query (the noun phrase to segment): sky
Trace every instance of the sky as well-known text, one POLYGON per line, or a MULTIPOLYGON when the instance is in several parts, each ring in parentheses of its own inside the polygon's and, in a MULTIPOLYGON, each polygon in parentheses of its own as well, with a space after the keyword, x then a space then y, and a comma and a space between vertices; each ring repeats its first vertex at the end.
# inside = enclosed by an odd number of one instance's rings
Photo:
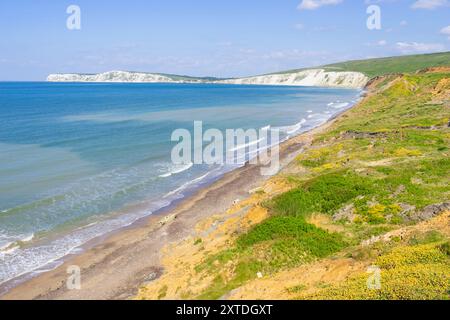
POLYGON ((49 73, 96 73, 114 70, 139 71, 197 76, 234 77, 253 75, 318 65, 354 59, 445 51, 450 51, 450 0, 157 0, 0 0, 0 81, 44 81, 49 73), (376 5, 380 10, 380 29, 367 28, 367 22, 373 12, 367 13, 368 7, 376 5), (66 13, 71 4, 80 8, 80 29, 69 29, 66 23, 74 21, 73 11, 66 13))

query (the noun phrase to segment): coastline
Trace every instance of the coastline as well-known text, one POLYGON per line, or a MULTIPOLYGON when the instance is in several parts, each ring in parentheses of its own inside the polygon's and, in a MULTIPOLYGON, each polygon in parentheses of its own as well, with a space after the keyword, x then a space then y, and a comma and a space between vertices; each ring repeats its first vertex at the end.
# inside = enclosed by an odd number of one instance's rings
MULTIPOLYGON (((189 236, 198 224, 214 215, 228 210, 236 201, 248 198, 253 190, 271 177, 262 177, 259 173, 260 165, 247 165, 227 173, 208 186, 202 187, 190 195, 169 207, 139 220, 132 225, 91 241, 83 247, 83 252, 68 256, 61 260, 62 264, 52 270, 41 273, 16 285, 16 278, 0 285, 0 290, 9 288, 5 294, 0 295, 0 299, 128 299, 135 296, 141 284, 157 279, 164 273, 161 262, 162 251, 167 245, 181 241, 189 236), (67 268, 73 265, 81 267, 82 290, 66 290, 67 268)), ((346 112, 358 104, 358 102, 336 114, 321 125, 297 136, 291 138, 280 145, 280 159, 282 168, 286 167, 290 162, 310 144, 314 135, 325 129, 346 112)))
POLYGON ((339 71, 332 71, 326 70, 321 66, 316 68, 306 69, 279 73, 275 73, 239 78, 222 79, 207 77, 200 78, 184 76, 153 73, 133 72, 116 70, 97 74, 79 74, 75 73, 61 74, 50 74, 47 78, 47 82, 78 82, 101 83, 180 83, 203 84, 229 84, 252 85, 266 85, 299 86, 326 87, 336 88, 359 89, 365 86, 370 79, 364 74, 359 72, 339 71))

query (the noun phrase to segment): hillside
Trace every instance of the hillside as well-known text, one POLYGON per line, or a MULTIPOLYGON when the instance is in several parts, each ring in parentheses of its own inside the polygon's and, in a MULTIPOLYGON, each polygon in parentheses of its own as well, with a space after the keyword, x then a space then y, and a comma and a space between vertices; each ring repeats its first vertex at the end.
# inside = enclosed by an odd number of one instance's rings
POLYGON ((419 70, 431 67, 446 66, 450 66, 450 52, 443 52, 445 53, 440 53, 417 55, 404 56, 373 59, 354 61, 332 64, 324 66, 325 70, 346 71, 351 71, 360 72, 371 78, 388 74, 399 73, 410 73, 419 70))
POLYGON ((198 225, 195 234, 181 243, 169 245, 163 254, 164 274, 156 280, 146 284, 140 290, 138 299, 415 299, 448 299, 450 287, 450 156, 450 68, 439 68, 425 72, 383 77, 371 83, 368 96, 358 105, 312 135, 304 137, 304 152, 279 174, 228 211, 198 225), (380 271, 380 288, 368 289, 369 270, 380 271))
POLYGON ((450 66, 450 52, 415 55, 391 57, 373 59, 349 61, 345 62, 326 65, 315 68, 306 68, 279 72, 252 77, 226 80, 220 82, 240 84, 278 84, 301 85, 356 87, 364 87, 368 80, 378 76, 401 73, 409 73, 424 69, 431 67, 450 66))
MULTIPOLYGON (((431 67, 450 66, 450 52, 443 52, 441 53, 425 54, 390 57, 350 61, 320 66, 316 67, 319 69, 321 68, 327 71, 346 72, 347 71, 364 73, 367 77, 372 78, 389 74, 402 73, 409 73, 424 69, 431 67)), ((275 73, 272 74, 290 74, 303 71, 308 69, 305 68, 301 69, 289 70, 275 73)))

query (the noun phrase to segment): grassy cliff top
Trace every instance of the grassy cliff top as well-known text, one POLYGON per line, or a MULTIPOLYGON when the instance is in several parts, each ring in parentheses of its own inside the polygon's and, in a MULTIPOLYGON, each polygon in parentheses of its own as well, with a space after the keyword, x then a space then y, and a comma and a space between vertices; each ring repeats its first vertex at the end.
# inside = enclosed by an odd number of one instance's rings
MULTIPOLYGON (((411 73, 423 69, 431 67, 450 66, 450 52, 444 52, 440 53, 403 56, 381 58, 362 60, 357 60, 331 64, 318 67, 326 69, 328 71, 347 71, 360 72, 371 78, 388 74, 403 73, 411 73)), ((278 73, 280 74, 296 72, 307 70, 312 68, 305 68, 303 69, 291 70, 278 73)))
POLYGON ((325 69, 340 71, 355 71, 363 73, 372 78, 372 77, 395 73, 408 73, 431 67, 450 66, 450 52, 444 52, 442 53, 393 57, 352 61, 327 65, 325 69))

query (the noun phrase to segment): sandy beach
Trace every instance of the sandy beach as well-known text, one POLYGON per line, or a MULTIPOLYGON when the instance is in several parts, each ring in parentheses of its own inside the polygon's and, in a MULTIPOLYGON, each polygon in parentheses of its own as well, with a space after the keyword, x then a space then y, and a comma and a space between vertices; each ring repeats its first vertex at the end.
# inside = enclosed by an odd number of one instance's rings
MULTIPOLYGON (((225 211, 240 201, 249 198, 251 191, 260 187, 269 177, 260 176, 260 165, 248 165, 227 174, 211 185, 198 191, 194 194, 178 203, 175 207, 153 215, 125 229, 100 239, 96 239, 87 245, 87 249, 80 254, 67 258, 62 265, 55 269, 41 274, 16 286, 0 297, 1 300, 18 299, 39 299, 46 300, 61 299, 92 300, 131 299, 135 297, 141 285, 159 278, 164 272, 161 260, 162 250, 172 244, 176 244, 193 235, 197 225, 215 215, 225 211), (81 290, 67 290, 67 284, 68 275, 67 268, 74 265, 81 268, 81 290)), ((282 168, 286 168, 288 164, 306 148, 310 145, 315 134, 327 128, 335 120, 331 119, 323 125, 284 142, 280 147, 280 160, 282 168)), ((2 285, 1 289, 11 285, 10 281, 2 285)))

